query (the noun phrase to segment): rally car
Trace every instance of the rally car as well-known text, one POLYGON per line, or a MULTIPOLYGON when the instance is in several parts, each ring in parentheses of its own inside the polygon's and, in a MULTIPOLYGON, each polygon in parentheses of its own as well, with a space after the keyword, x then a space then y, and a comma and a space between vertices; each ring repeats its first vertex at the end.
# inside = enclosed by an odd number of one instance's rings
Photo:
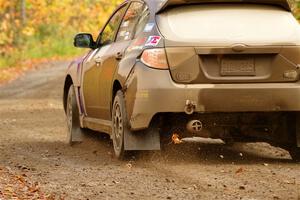
POLYGON ((159 150, 161 146, 161 139, 176 136, 177 141, 184 137, 202 137, 222 139, 226 143, 263 141, 287 149, 295 160, 300 160, 300 84, 299 80, 300 66, 300 31, 299 24, 293 16, 287 0, 133 0, 129 0, 121 4, 113 13, 95 40, 90 33, 81 33, 75 36, 74 46, 88 49, 88 53, 80 59, 72 62, 68 68, 65 79, 63 102, 69 127, 68 138, 71 144, 81 140, 83 128, 110 134, 116 157, 123 158, 129 151, 144 150, 159 150))

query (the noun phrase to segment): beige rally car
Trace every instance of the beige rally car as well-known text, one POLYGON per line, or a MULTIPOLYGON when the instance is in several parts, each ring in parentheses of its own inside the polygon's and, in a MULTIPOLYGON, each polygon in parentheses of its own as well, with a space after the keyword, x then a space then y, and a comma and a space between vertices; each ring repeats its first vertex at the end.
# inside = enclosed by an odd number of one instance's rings
POLYGON ((162 138, 171 138, 174 133, 180 137, 205 137, 215 139, 221 139, 226 143, 264 141, 288 150, 295 160, 300 160, 300 83, 299 79, 300 69, 300 28, 286 0, 129 0, 120 5, 110 17, 95 41, 89 33, 77 34, 74 41, 75 46, 89 49, 88 53, 82 58, 71 63, 66 74, 63 100, 68 122, 70 144, 81 140, 82 130, 86 128, 110 134, 116 156, 121 159, 131 150, 160 150, 162 138))

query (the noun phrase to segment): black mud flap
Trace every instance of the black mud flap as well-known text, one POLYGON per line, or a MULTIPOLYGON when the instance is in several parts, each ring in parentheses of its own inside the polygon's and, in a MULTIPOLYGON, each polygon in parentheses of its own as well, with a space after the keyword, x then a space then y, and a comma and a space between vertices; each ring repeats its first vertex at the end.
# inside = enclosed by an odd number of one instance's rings
POLYGON ((129 131, 125 131, 124 136, 124 149, 127 150, 131 151, 132 150, 161 150, 160 143, 160 136, 158 128, 148 128, 148 129, 141 131, 133 132, 129 131))

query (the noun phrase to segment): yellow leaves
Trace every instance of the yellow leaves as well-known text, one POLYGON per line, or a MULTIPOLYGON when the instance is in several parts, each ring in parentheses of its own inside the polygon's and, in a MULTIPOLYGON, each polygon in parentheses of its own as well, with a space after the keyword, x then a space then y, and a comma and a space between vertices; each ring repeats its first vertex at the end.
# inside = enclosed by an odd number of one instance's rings
POLYGON ((0 27, 1 31, 8 31, 9 29, 9 23, 8 22, 3 20, 1 24, 0 23, 0 27))
MULTIPOLYGON (((35 58, 47 58, 58 55, 63 56, 69 56, 83 51, 75 50, 72 44, 72 37, 78 32, 89 32, 93 34, 95 39, 98 35, 100 30, 117 4, 124 0, 34 0, 0 0, 0 68, 17 65, 17 63, 35 58), (21 2, 25 2, 25 12, 22 16, 21 2), (39 48, 43 49, 40 52, 39 48)), ((12 73, 4 73, 0 71, 0 79, 8 80, 12 73)))
POLYGON ((25 183, 25 181, 24 176, 17 175, 15 176, 18 181, 23 184, 25 183))
POLYGON ((300 2, 298 2, 296 7, 296 11, 294 12, 296 12, 296 16, 299 21, 300 19, 300 2))
POLYGON ((36 30, 32 27, 25 27, 22 31, 23 34, 27 36, 31 36, 34 35, 35 31, 36 30))
MULTIPOLYGON (((33 182, 28 178, 26 174, 23 174, 19 175, 14 172, 10 169, 11 170, 5 169, 4 168, 1 172, 0 177, 0 199, 49 199, 51 198, 46 198, 50 195, 46 195, 40 190, 39 183, 37 182, 33 182)), ((54 198, 52 199, 56 199, 58 198, 54 198)))

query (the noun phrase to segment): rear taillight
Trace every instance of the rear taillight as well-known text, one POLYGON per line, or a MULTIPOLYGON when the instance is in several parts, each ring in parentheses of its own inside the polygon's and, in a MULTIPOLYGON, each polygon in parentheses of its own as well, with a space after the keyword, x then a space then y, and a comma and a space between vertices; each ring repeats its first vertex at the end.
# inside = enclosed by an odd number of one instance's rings
POLYGON ((161 48, 157 48, 153 49, 147 49, 142 53, 141 60, 144 64, 152 68, 159 69, 168 69, 168 65, 166 56, 165 49, 161 48))

